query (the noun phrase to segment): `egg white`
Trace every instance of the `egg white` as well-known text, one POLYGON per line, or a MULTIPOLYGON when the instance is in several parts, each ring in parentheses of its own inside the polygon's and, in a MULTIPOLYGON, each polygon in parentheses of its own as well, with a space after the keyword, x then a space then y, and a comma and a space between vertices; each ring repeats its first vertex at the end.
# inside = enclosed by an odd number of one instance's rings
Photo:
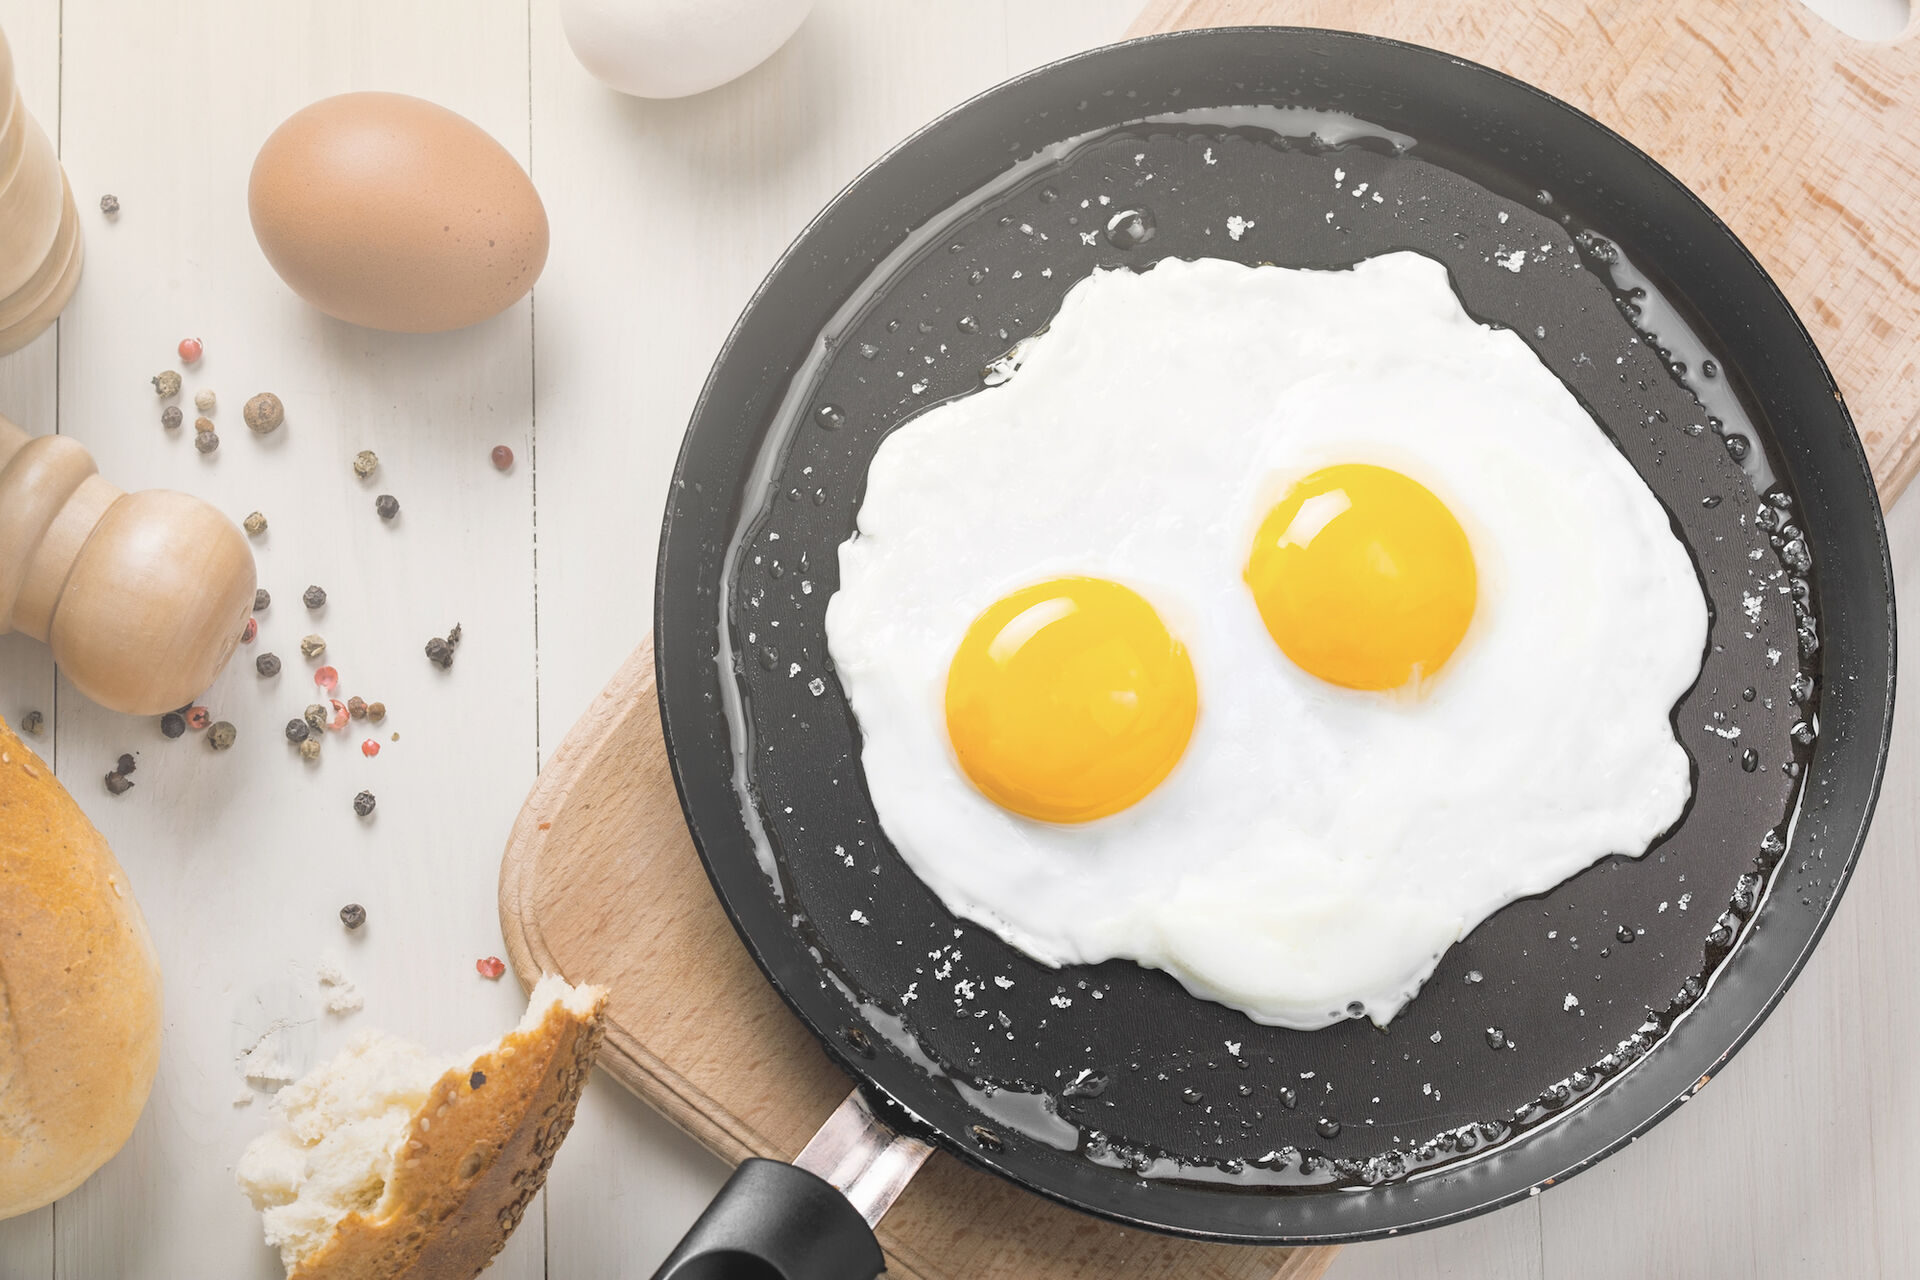
POLYGON ((830 653, 863 734, 862 764, 881 825, 903 858, 951 909, 1052 965, 1128 957, 1263 1022, 1309 1030, 1361 1012, 1384 1024, 1416 993, 1447 948, 1505 903, 1544 891, 1607 854, 1639 855, 1683 813, 1691 772, 1669 714, 1699 673, 1709 617, 1695 568, 1659 501, 1569 391, 1514 333, 1481 325, 1464 313, 1437 261, 1401 251, 1334 272, 1167 260, 1144 272, 1102 271, 1075 286, 1008 382, 933 408, 891 434, 873 458, 855 535, 840 547, 840 585, 825 614, 830 653), (1126 811, 1080 826, 1040 824, 996 807, 959 772, 945 729, 943 698, 949 661, 971 620, 1016 587, 1062 574, 1111 577, 1150 599, 1194 660, 1201 709, 1186 755, 1159 788, 1126 811), (1293 666, 1268 635, 1242 575, 1255 529, 1294 479, 1341 461, 1392 466, 1432 489, 1467 530, 1480 580, 1475 620, 1452 659, 1416 693, 1364 693, 1331 686, 1293 666))

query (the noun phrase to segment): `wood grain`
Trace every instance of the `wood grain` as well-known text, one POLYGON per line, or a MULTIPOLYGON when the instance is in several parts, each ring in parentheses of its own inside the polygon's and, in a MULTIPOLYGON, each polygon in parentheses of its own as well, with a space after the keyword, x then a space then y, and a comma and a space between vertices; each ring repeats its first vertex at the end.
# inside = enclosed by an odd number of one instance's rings
POLYGON ((1627 0, 1532 0, 1525 4, 1490 6, 1459 0, 1150 0, 1129 34, 1240 24, 1280 24, 1340 28, 1401 39, 1454 53, 1524 79, 1596 117, 1658 160, 1711 206, 1767 268, 1815 337, 1855 418, 1885 504, 1892 501, 1920 467, 1920 377, 1913 337, 1920 325, 1920 96, 1920 18, 1889 45, 1855 41, 1796 4, 1743 0, 1684 0, 1659 6, 1627 0))
MULTIPOLYGON (((578 975, 610 987, 609 1030, 600 1065, 720 1156, 734 1162, 753 1154, 790 1160, 851 1087, 758 972, 715 899, 684 827, 659 726, 650 639, 638 647, 551 758, 514 826, 501 867, 501 923, 514 969, 527 986, 543 972, 578 975)), ((880 1225, 891 1274, 912 1280, 1095 1279, 1120 1273, 1177 1280, 1314 1280, 1332 1259, 1333 1249, 1265 1250, 1197 1243, 1121 1228, 1065 1209, 937 1153, 880 1225)))

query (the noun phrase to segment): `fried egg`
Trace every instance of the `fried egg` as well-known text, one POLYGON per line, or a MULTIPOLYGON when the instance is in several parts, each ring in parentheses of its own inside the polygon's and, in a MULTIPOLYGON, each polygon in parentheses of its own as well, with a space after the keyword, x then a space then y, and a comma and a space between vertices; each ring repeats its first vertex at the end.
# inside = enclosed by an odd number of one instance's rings
POLYGON ((1053 966, 1129 958, 1264 1023, 1309 1029, 1363 1014, 1384 1025, 1416 994, 1447 948, 1508 902, 1544 891, 1608 854, 1638 855, 1679 819, 1691 794, 1690 764, 1669 717, 1700 669, 1709 617, 1697 572, 1666 511, 1596 422, 1516 334, 1473 321, 1435 260, 1400 251, 1333 272, 1168 259, 1145 271, 1103 270, 1077 284, 1005 382, 932 408, 894 431, 878 449, 825 621, 831 658, 861 730, 863 771, 882 827, 902 858, 952 910, 1053 966))

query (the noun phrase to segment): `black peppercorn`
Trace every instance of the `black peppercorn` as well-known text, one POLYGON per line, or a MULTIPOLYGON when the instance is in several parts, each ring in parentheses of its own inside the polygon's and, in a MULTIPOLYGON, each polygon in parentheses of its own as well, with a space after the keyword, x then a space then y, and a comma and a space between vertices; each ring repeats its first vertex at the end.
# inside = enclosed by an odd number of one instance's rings
POLYGON ((37 736, 42 733, 44 726, 44 716, 39 710, 29 710, 22 717, 20 723, 20 729, 30 735, 37 736))
POLYGON ((339 914, 344 926, 350 930, 356 930, 364 924, 366 919, 366 913, 364 907, 356 903, 350 903, 341 908, 339 914))
POLYGON ((263 677, 274 677, 281 671, 281 661, 274 653, 268 652, 258 655, 255 663, 258 674, 263 677))
POLYGON ((303 601, 308 610, 318 610, 326 604, 327 594, 324 589, 316 585, 310 585, 303 594, 303 601))
POLYGON ((124 775, 134 773, 137 767, 134 757, 129 753, 124 753, 119 756, 116 766, 116 771, 124 775))
POLYGON ((285 736, 290 743, 297 744, 306 740, 310 735, 311 731, 306 720, 297 718, 288 721, 285 726, 285 736))
POLYGON ((207 743, 212 750, 222 751, 231 747, 237 737, 237 730, 232 723, 223 720, 212 724, 207 732, 207 743))
POLYGON ((163 735, 171 740, 181 737, 186 730, 185 716, 178 712, 168 712, 161 717, 160 728, 163 735))
POLYGON ((321 733, 326 729, 328 721, 327 707, 317 703, 308 705, 304 712, 304 721, 314 733, 321 733))
POLYGON ((476 1070, 471 1073, 469 1081, 470 1089, 476 1090, 486 1084, 487 1078, 483 1071, 476 1070))
POLYGON ((177 405, 169 405, 163 411, 161 417, 161 423, 163 427, 170 430, 179 428, 184 420, 183 410, 177 405))
POLYGON ((444 670, 450 667, 453 655, 453 647, 444 639, 435 636, 425 644, 425 654, 432 663, 444 670))
POLYGON ((255 593, 253 609, 255 613, 262 612, 268 609, 271 603, 270 593, 265 588, 258 588, 255 593))
POLYGON ((375 509, 380 518, 384 520, 392 520, 399 512, 399 504, 396 498, 389 494, 383 494, 376 498, 375 509))
POLYGON ((134 786, 133 782, 117 771, 109 771, 104 776, 105 785, 110 794, 117 796, 121 795, 134 786))
POLYGON ((370 791, 364 790, 355 795, 353 802, 354 811, 358 816, 365 817, 370 815, 376 807, 376 798, 370 791))

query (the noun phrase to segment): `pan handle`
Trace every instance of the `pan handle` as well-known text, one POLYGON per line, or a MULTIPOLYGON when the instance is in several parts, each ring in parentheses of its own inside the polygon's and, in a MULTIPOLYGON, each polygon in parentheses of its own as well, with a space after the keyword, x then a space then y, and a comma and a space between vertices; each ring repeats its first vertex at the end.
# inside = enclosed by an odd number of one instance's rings
POLYGON ((792 1165, 753 1157, 742 1163, 654 1276, 654 1280, 871 1280, 885 1268, 884 1257, 872 1230, 933 1149, 927 1143, 898 1133, 878 1118, 857 1089, 834 1112, 792 1165))

